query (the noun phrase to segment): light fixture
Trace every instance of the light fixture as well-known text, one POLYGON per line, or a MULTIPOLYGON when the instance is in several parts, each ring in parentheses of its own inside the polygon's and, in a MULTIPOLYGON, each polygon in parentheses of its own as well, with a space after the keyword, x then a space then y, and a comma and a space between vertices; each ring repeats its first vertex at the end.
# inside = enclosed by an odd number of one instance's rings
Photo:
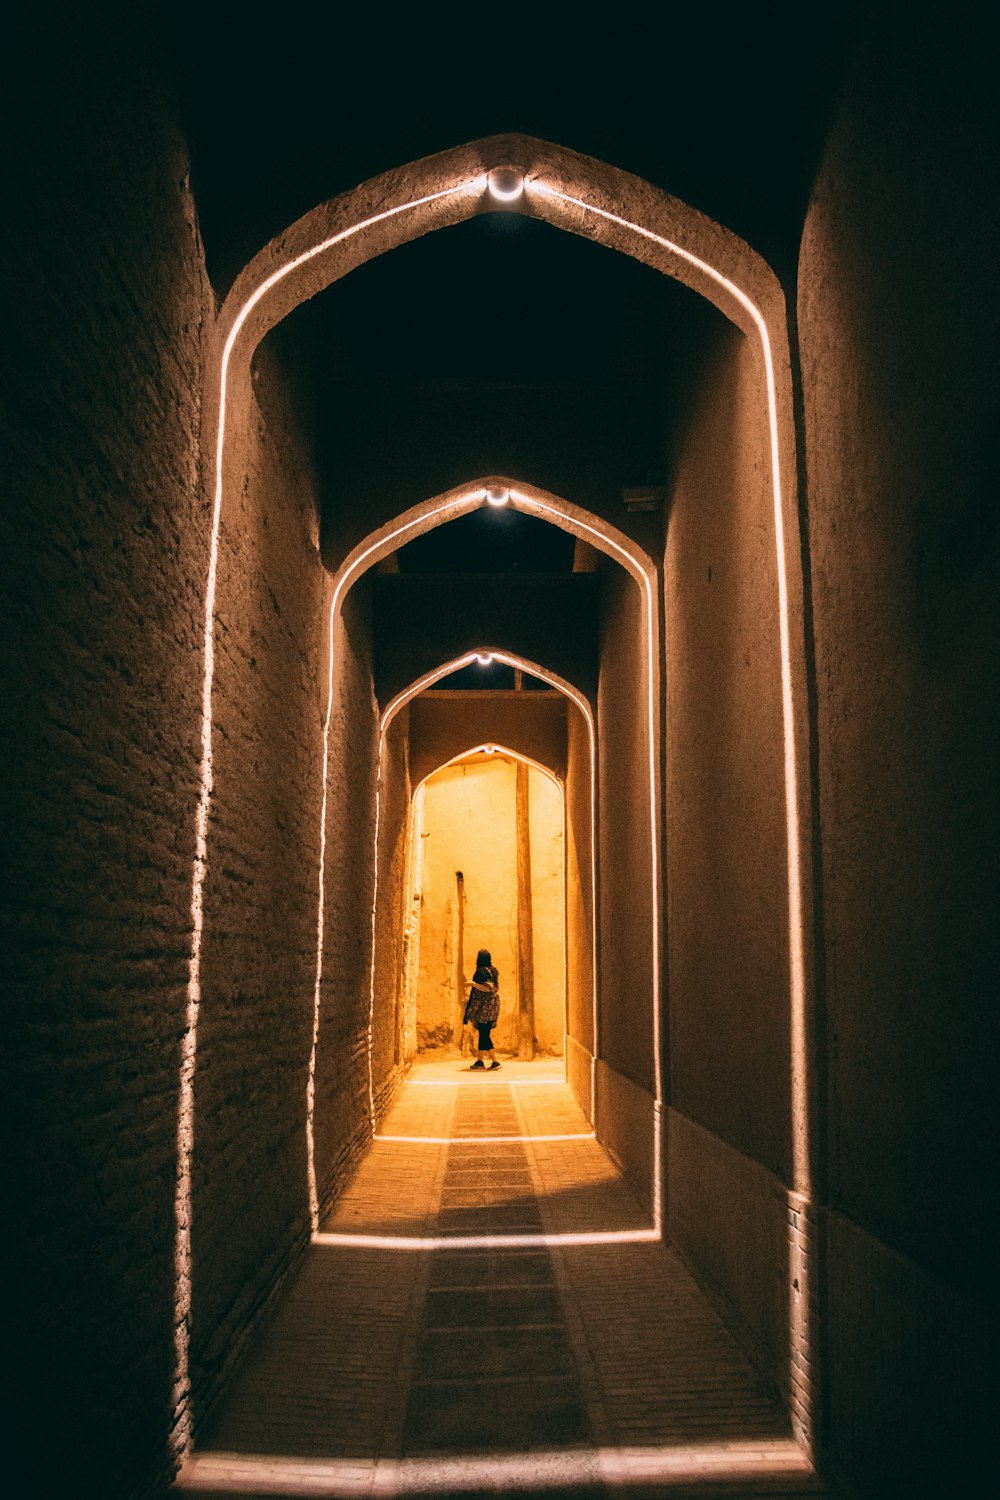
POLYGON ((498 166, 488 172, 487 182, 491 195, 500 202, 511 202, 519 199, 524 190, 524 177, 520 171, 510 166, 498 166))
POLYGON ((494 485, 487 487, 485 494, 487 503, 492 506, 498 508, 508 505, 510 495, 509 488, 494 485))
POLYGON ((480 666, 485 667, 489 666, 493 663, 494 657, 492 653, 488 652, 476 653, 476 661, 480 666))
POLYGON ((495 745, 486 745, 484 748, 486 754, 491 755, 495 753, 495 745))

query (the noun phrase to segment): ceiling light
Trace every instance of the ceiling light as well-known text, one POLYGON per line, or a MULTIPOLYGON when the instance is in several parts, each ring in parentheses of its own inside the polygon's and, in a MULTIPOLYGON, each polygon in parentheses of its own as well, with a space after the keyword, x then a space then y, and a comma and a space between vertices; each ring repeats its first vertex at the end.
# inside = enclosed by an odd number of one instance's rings
POLYGON ((476 662, 481 666, 486 667, 493 663, 494 658, 493 653, 485 652, 476 654, 476 662))
POLYGON ((490 193, 497 201, 510 202, 517 200, 524 191, 524 175, 517 169, 507 166, 494 167, 488 174, 487 181, 490 193))
POLYGON ((486 499, 489 504, 494 507, 501 507, 507 505, 509 501, 510 495, 509 489, 501 486, 489 486, 486 490, 486 499))

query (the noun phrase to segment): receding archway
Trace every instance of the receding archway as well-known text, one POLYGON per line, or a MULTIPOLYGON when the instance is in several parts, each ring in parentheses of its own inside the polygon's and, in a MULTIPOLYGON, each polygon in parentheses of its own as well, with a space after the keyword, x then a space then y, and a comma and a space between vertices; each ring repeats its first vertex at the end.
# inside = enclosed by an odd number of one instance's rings
MULTIPOLYGON (((325 921, 325 882, 328 818, 328 774, 338 624, 347 593, 369 569, 414 537, 488 503, 487 491, 503 490, 511 506, 568 530, 618 564, 637 586, 640 600, 643 695, 640 716, 646 735, 649 906, 654 932, 650 948, 649 989, 654 1075, 648 1171, 656 1229, 662 1225, 663 1083, 661 1056, 660 960, 661 892, 660 886, 658 764, 659 746, 657 667, 659 654, 657 570, 644 550, 616 527, 541 488, 495 474, 434 497, 400 515, 358 543, 343 560, 332 582, 326 632, 326 709, 324 721, 320 847, 320 869, 312 1049, 309 1064, 307 1102, 307 1140, 310 1213, 315 1233, 319 1222, 314 1123, 316 1063, 321 1010, 325 921)), ((588 850, 590 898, 591 1045, 585 1058, 586 1076, 581 1085, 591 1111, 598 1096, 597 1073, 602 1050, 599 990, 597 790, 598 762, 595 705, 579 688, 549 668, 483 640, 471 651, 432 668, 393 697, 381 714, 379 764, 383 764, 387 730, 401 707, 435 682, 487 652, 500 662, 523 669, 558 688, 578 709, 586 725, 589 762, 589 825, 588 850)), ((377 865, 371 913, 371 947, 368 1031, 369 1047, 368 1093, 371 1128, 375 1129, 375 1104, 371 1052, 376 1000, 375 933, 379 897, 377 865)), ((375 801, 375 843, 378 848, 382 795, 381 772, 375 801)))
MULTIPOLYGON (((782 293, 770 269, 746 246, 702 215, 626 173, 527 138, 512 135, 465 147, 378 179, 307 215, 245 268, 222 310, 217 328, 216 365, 209 388, 214 476, 213 530, 205 597, 205 669, 202 698, 201 768, 192 889, 192 941, 187 1014, 182 1050, 178 1124, 176 1310, 180 1440, 189 1440, 187 1353, 190 1288, 190 1190, 198 1011, 201 995, 202 893, 209 852, 209 814, 212 798, 212 716, 217 549, 223 502, 236 473, 226 442, 228 407, 249 402, 249 362, 258 342, 293 306, 374 255, 415 236, 499 205, 489 200, 486 173, 498 164, 514 165, 524 180, 527 212, 627 253, 688 284, 714 303, 756 343, 765 376, 772 484, 780 635, 788 889, 788 948, 791 1025, 791 1081, 795 1191, 809 1194, 809 1131, 807 985, 809 969, 804 941, 804 861, 808 800, 800 801, 798 766, 808 764, 802 607, 789 354, 782 293)), ((804 1326, 807 1306, 803 1265, 797 1265, 793 1319, 804 1326)), ((659 839, 658 783, 654 764, 650 801, 654 859, 659 839)), ((659 1021, 660 934, 658 919, 653 932, 657 1025, 659 1021)), ((658 710, 650 694, 650 743, 656 740, 658 710)), ((651 644, 659 622, 651 613, 651 644)))
POLYGON ((495 1035, 497 1052, 522 1057, 564 1057, 566 1024, 566 886, 563 842, 565 810, 562 782, 550 768, 500 743, 475 744, 432 770, 411 790, 404 920, 408 917, 404 990, 406 1059, 461 1055, 470 1051, 471 1039, 462 1028, 462 1011, 473 952, 486 946, 501 975, 503 1003, 495 1035))

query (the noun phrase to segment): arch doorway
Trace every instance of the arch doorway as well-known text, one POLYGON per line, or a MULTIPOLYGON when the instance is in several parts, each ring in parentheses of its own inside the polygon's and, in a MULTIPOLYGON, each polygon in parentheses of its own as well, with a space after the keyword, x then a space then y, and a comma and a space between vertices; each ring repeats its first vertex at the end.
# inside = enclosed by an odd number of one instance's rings
POLYGON ((473 1040, 461 1021, 477 950, 486 947, 501 975, 502 1009, 494 1037, 498 1052, 525 1060, 564 1055, 566 1026, 566 920, 563 789, 551 773, 513 753, 490 744, 458 757, 427 777, 414 796, 411 809, 409 874, 406 903, 404 1034, 406 1056, 422 1058, 472 1052, 473 1040))

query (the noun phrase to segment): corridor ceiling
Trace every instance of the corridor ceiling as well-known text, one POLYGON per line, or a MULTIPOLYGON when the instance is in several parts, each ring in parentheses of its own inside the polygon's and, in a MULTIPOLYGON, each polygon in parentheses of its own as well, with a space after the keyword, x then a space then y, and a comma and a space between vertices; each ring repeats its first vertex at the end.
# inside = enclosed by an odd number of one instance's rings
MULTIPOLYGON (((264 31, 200 28, 197 48, 179 36, 163 53, 191 148, 193 181, 210 272, 219 295, 261 246, 307 210, 371 176, 473 138, 513 130, 549 139, 643 176, 729 226, 786 273, 792 268, 809 183, 849 49, 849 7, 824 17, 781 6, 681 18, 668 7, 590 36, 546 9, 545 17, 506 8, 487 24, 465 16, 454 34, 431 12, 409 36, 393 14, 379 18, 392 37, 273 28, 264 31)), ((391 495, 395 512, 484 474, 509 473, 584 504, 669 479, 671 419, 685 403, 722 317, 699 297, 640 264, 515 213, 480 217, 375 259, 296 310, 269 339, 293 374, 314 430, 322 508, 391 495)), ((444 528, 399 555, 402 571, 569 571, 572 540, 511 514, 469 518, 461 528, 444 528)))

